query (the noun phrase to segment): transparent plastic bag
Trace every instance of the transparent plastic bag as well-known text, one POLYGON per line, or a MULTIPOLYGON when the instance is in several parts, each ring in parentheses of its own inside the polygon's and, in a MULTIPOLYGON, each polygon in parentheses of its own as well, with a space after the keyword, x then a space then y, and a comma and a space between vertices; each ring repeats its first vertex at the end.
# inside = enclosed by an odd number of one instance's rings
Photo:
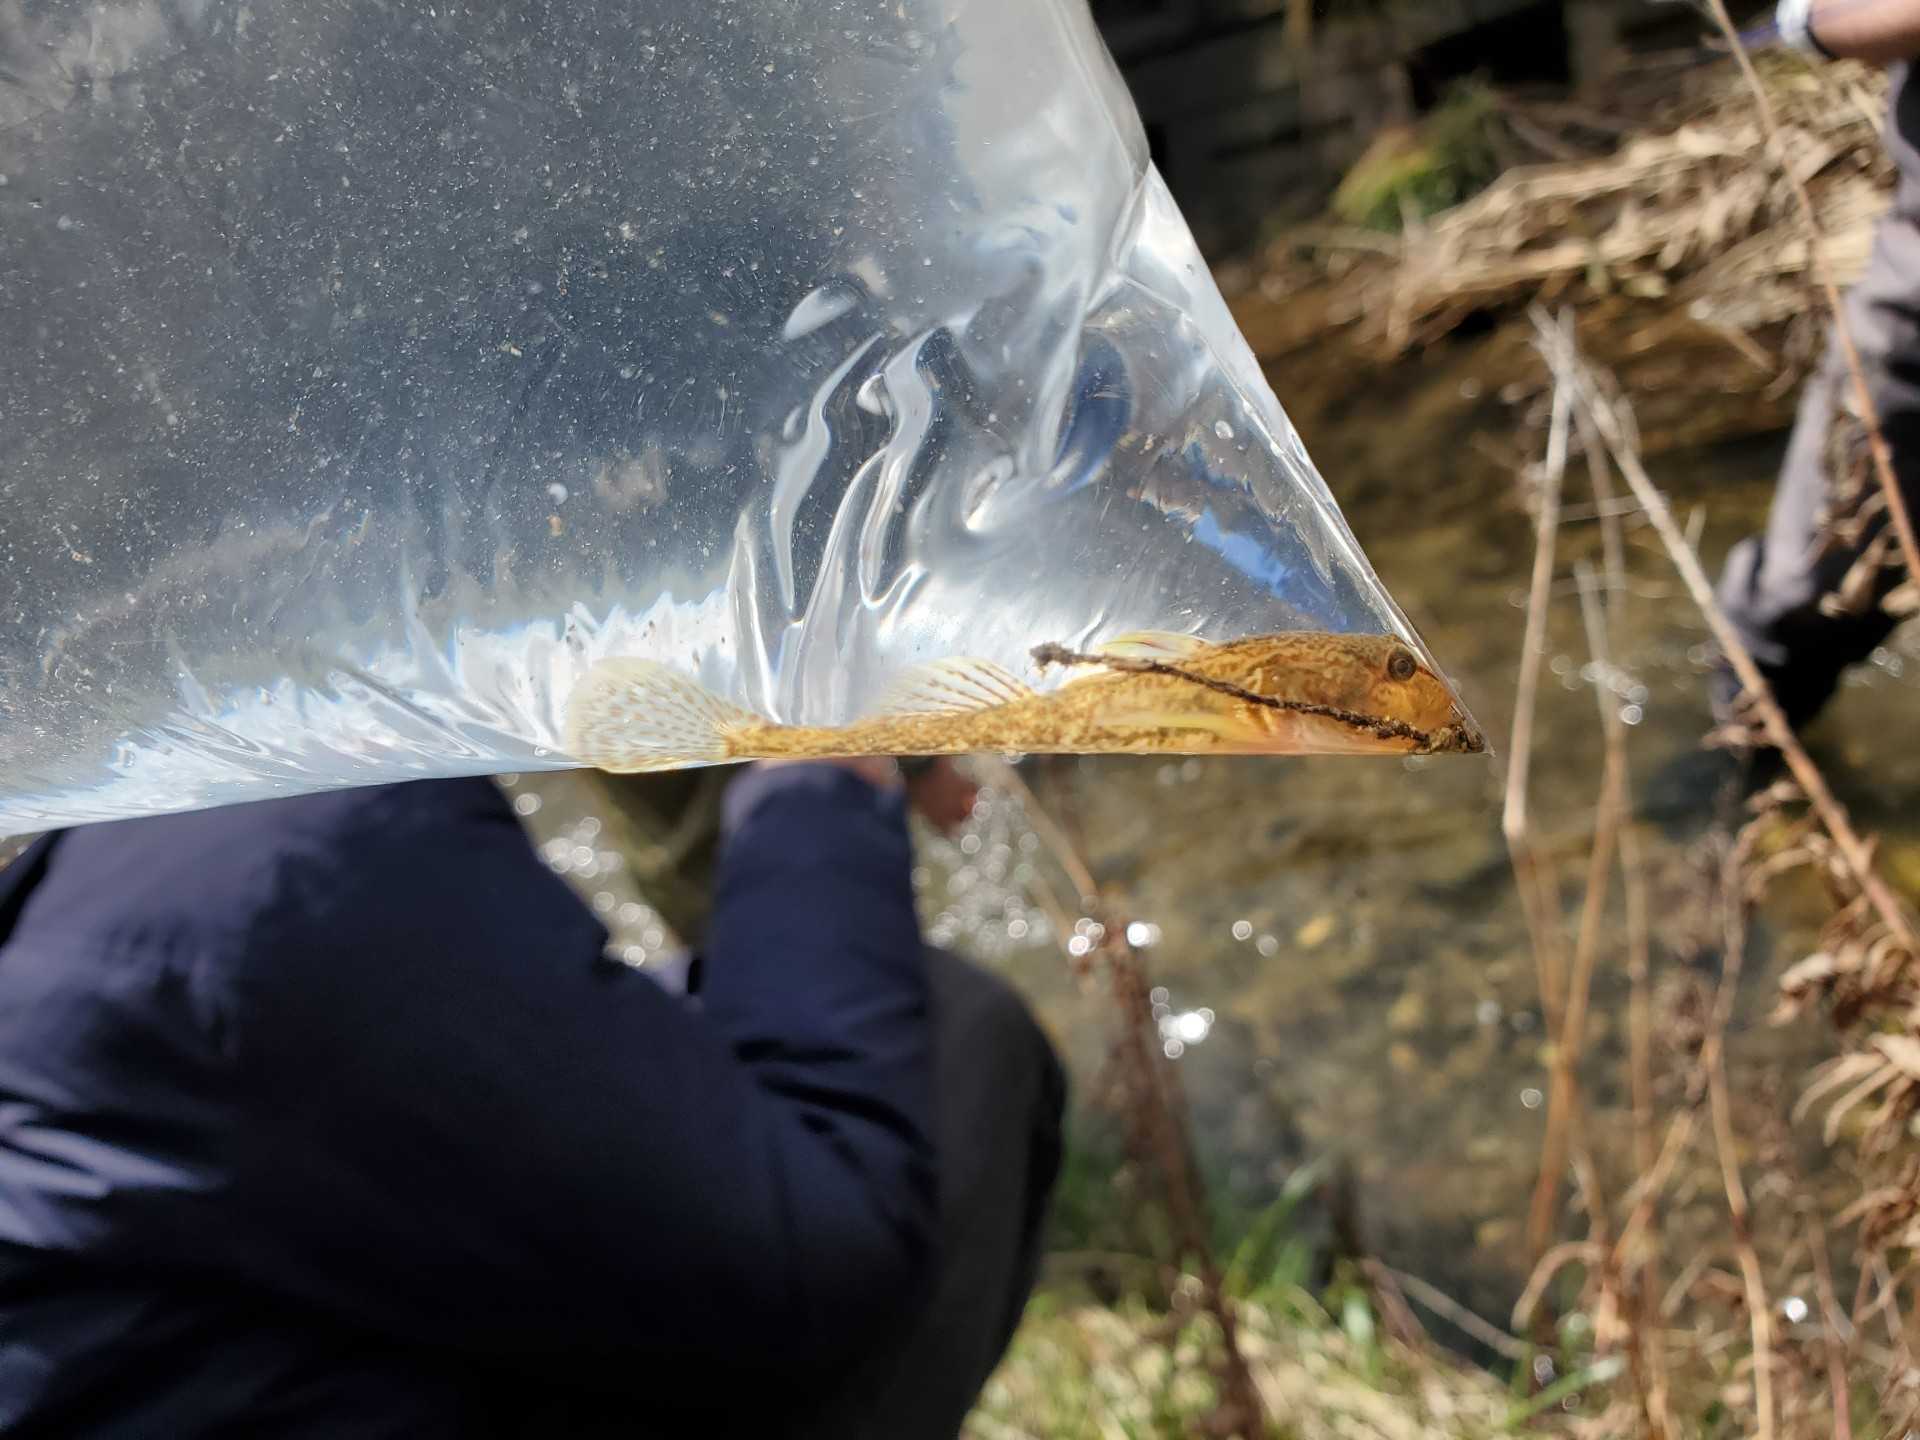
POLYGON ((1215 639, 1300 630, 1397 634, 1432 663, 1373 574, 1236 330, 1147 154, 1134 111, 1080 0, 814 0, 804 4, 459 3, 455 0, 52 0, 0 10, 0 814, 0 834, 352 784, 565 765, 564 710, 579 679, 610 656, 653 659, 759 716, 826 726, 861 716, 910 665, 964 653, 1036 679, 1029 651, 1149 628, 1215 639))

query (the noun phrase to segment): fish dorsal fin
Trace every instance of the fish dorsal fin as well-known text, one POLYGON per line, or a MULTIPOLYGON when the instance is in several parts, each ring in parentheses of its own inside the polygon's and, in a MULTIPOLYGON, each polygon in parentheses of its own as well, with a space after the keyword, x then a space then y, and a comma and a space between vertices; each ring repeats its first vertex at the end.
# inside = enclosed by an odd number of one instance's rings
POLYGON ((1209 647, 1206 642, 1190 635, 1164 631, 1144 630, 1115 636, 1095 646, 1091 653, 1119 658, 1159 660, 1171 663, 1187 658, 1209 647))
POLYGON ((1005 669, 988 661, 965 656, 917 665, 903 672, 885 691, 872 714, 879 716, 961 714, 1011 703, 1033 695, 1032 688, 1005 669))
POLYGON ((1062 688, 1068 688, 1110 676, 1114 671, 1100 667, 1100 657, 1130 660, 1147 660, 1175 664, 1207 648, 1207 643, 1191 636, 1173 632, 1144 630, 1114 636, 1091 647, 1085 660, 1072 662, 1077 671, 1062 688))
POLYGON ((731 759, 730 732, 760 722, 759 717, 724 700, 688 676, 656 661, 620 656, 596 663, 568 696, 564 727, 565 745, 570 756, 599 769, 620 773, 670 769, 731 759))

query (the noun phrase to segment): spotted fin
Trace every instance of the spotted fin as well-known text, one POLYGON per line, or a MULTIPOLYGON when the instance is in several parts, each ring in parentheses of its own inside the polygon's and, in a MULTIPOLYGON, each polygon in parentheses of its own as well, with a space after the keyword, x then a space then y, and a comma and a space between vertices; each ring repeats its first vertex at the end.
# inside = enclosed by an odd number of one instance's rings
POLYGON ((563 728, 567 753, 588 765, 611 772, 632 773, 723 761, 733 757, 729 733, 761 721, 757 716, 720 698, 691 678, 661 663, 623 656, 601 661, 592 667, 569 695, 563 728))
POLYGON ((1099 666, 1097 657, 1108 656, 1118 659, 1148 660, 1171 664, 1179 662, 1209 647, 1207 643, 1189 635, 1172 632, 1144 630, 1114 636, 1092 647, 1085 662, 1080 664, 1079 673, 1067 682, 1070 688, 1114 673, 1099 666))
POLYGON ((1209 648, 1208 643, 1190 635, 1164 631, 1145 630, 1127 633, 1110 638, 1094 647, 1092 653, 1120 658, 1158 660, 1173 663, 1209 648))
POLYGON ((961 657, 918 665, 903 672, 883 694, 873 716, 962 714, 1011 703, 1033 695, 1032 688, 1002 667, 985 660, 961 657))

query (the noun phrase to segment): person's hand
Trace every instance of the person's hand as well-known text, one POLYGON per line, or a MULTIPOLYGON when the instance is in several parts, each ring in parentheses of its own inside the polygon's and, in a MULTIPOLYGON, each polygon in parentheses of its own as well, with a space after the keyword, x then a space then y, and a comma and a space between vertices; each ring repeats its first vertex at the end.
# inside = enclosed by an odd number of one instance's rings
POLYGON ((1920 57, 1920 0, 1783 0, 1775 14, 1782 38, 1836 58, 1847 58, 1882 64, 1920 57))
POLYGON ((891 757, 870 757, 807 759, 776 759, 759 761, 760 765, 768 768, 793 765, 814 764, 832 765, 849 770, 879 790, 899 789, 903 782, 897 763, 891 757))
POLYGON ((905 785, 908 801, 929 825, 943 834, 950 834, 970 819, 980 788, 948 757, 938 757, 910 778, 903 778, 899 764, 890 757, 859 757, 853 758, 770 760, 758 762, 764 766, 807 764, 827 764, 847 769, 881 790, 893 790, 905 785))
POLYGON ((906 780, 909 801, 928 823, 943 834, 951 834, 970 818, 978 798, 979 787, 950 757, 937 757, 926 769, 906 780))

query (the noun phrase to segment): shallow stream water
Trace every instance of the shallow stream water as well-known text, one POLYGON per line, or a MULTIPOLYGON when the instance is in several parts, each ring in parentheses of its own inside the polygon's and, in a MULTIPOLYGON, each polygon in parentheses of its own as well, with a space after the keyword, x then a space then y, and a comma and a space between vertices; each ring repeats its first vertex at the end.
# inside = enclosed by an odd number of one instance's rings
MULTIPOLYGON (((1548 1077, 1535 971, 1499 820, 1532 546, 1531 524, 1514 496, 1450 496, 1382 483, 1347 505, 1352 525, 1388 585, 1461 686, 1500 754, 1420 760, 1088 760, 1069 762, 1095 868, 1126 898, 1166 1011, 1162 1029, 1179 1058, 1207 1166, 1252 1205, 1306 1157, 1340 1157, 1352 1166, 1365 1241, 1390 1262, 1430 1278, 1491 1317, 1504 1317, 1525 1274, 1524 1217, 1538 1162, 1548 1077)), ((1716 818, 1722 774, 1696 747, 1708 721, 1704 692, 1709 640, 1649 528, 1628 524, 1630 589, 1616 606, 1609 698, 1629 723, 1634 802, 1652 879, 1656 985, 1691 967, 1711 981, 1719 955, 1693 942, 1713 924, 1697 855, 1716 818)), ((1096 1073, 1107 1042, 1107 1005, 1066 982, 1058 953, 1010 883, 1029 856, 990 800, 975 837, 934 851, 933 933, 994 954, 1034 992, 1083 1079, 1096 1073)), ((1540 842, 1557 864, 1571 929, 1589 850, 1602 753, 1594 681, 1570 575, 1576 556, 1598 562, 1598 526, 1577 518, 1564 528, 1535 735, 1532 806, 1540 842)), ((1883 834, 1888 873, 1910 894, 1920 884, 1920 755, 1910 741, 1920 709, 1920 633, 1910 628, 1853 680, 1808 739, 1862 826, 1883 834)), ((1797 1080, 1832 1045, 1818 1016, 1780 1029, 1764 1024, 1778 972, 1805 953, 1822 913, 1811 887, 1786 883, 1761 910, 1730 1058, 1737 1091, 1781 1114, 1792 1099, 1765 1092, 1769 1073, 1797 1080)), ((1772 439, 1672 459, 1654 467, 1682 519, 1696 515, 1709 568, 1764 515, 1781 443, 1772 439)), ((1627 1176, 1626 986, 1617 882, 1595 986, 1585 1078, 1589 1135, 1616 1192, 1627 1176)), ((1587 500, 1579 466, 1567 483, 1572 513, 1587 500)), ((1817 1182, 1824 1161, 1815 1137, 1805 1149, 1817 1182)))

